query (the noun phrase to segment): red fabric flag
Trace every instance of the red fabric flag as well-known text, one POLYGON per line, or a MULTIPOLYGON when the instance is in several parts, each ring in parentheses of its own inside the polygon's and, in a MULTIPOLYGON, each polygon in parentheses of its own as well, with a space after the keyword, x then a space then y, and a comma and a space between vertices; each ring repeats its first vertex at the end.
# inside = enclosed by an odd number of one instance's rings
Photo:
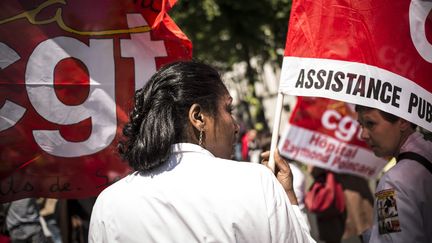
POLYGON ((432 131, 432 11, 432 1, 400 0, 390 2, 357 0, 351 1, 329 0, 294 0, 292 7, 281 77, 280 91, 291 95, 324 97, 377 108, 395 114, 432 131))
POLYGON ((192 44, 166 13, 176 1, 172 0, 147 1, 77 0, 67 2, 62 0, 28 1, 7 0, 0 2, 0 202, 26 197, 82 198, 96 195, 103 189, 129 172, 127 164, 121 161, 115 150, 124 124, 127 120, 135 90, 141 88, 151 75, 163 65, 179 59, 190 59, 192 55, 192 44))

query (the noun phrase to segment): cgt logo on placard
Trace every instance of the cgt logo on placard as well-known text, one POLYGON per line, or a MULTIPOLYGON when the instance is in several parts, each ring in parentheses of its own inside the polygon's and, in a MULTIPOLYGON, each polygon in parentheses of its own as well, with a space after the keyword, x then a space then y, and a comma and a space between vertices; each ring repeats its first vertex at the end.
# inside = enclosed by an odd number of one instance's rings
POLYGON ((360 136, 361 132, 360 126, 357 120, 352 117, 353 116, 347 115, 343 115, 339 112, 335 110, 325 110, 321 118, 321 123, 323 127, 331 131, 334 131, 334 137, 346 142, 352 141, 357 132, 357 140, 361 140, 360 136))
MULTIPOLYGON (((62 157, 78 157, 93 154, 104 149, 111 143, 115 136, 117 128, 116 82, 115 77, 117 71, 115 50, 119 50, 121 58, 132 58, 134 63, 135 77, 135 87, 142 87, 144 83, 156 70, 155 58, 168 56, 165 45, 163 40, 152 40, 150 34, 151 29, 141 14, 129 13, 125 15, 129 28, 94 31, 87 31, 71 28, 63 18, 61 6, 56 9, 54 16, 41 18, 43 10, 55 4, 66 4, 66 2, 58 0, 48 0, 34 9, 17 14, 0 20, 0 26, 17 21, 26 21, 32 25, 38 25, 55 24, 66 33, 71 33, 82 36, 95 36, 99 38, 89 38, 87 42, 74 37, 61 35, 46 39, 37 44, 30 54, 25 64, 24 75, 25 91, 32 107, 25 107, 17 101, 6 99, 0 110, 0 132, 4 131, 13 127, 25 116, 28 109, 34 109, 39 116, 51 123, 61 125, 73 125, 90 119, 91 127, 88 137, 80 141, 69 141, 57 130, 32 130, 33 139, 41 149, 52 155, 62 157), (76 61, 83 67, 88 79, 81 87, 88 96, 79 104, 67 104, 61 100, 56 89, 55 75, 56 69, 61 62, 72 59, 76 61), (130 38, 124 38, 117 42, 112 38, 104 37, 119 34, 129 34, 130 38), (119 43, 118 48, 115 43, 119 43)), ((19 50, 11 47, 9 43, 0 42, 0 71, 6 71, 18 63, 23 58, 19 50)))

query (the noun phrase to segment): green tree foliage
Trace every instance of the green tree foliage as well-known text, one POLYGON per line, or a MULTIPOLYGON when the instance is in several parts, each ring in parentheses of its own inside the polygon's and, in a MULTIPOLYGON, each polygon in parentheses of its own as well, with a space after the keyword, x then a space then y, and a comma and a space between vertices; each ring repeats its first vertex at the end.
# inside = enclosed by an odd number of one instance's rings
MULTIPOLYGON (((254 84, 257 80, 257 70, 251 64, 251 58, 257 60, 259 65, 270 62, 278 66, 281 66, 286 37, 287 27, 291 6, 291 0, 179 0, 169 14, 181 29, 191 40, 193 44, 193 55, 195 59, 204 60, 225 71, 229 71, 234 63, 246 62, 246 78, 249 84, 250 97, 256 99, 254 84)), ((262 121, 264 117, 261 111, 257 119, 262 121)))

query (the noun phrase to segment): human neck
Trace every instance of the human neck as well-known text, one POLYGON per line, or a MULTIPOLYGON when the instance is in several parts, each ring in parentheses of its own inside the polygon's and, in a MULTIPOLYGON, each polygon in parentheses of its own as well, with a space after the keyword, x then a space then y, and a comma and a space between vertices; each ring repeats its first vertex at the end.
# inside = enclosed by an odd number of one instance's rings
POLYGON ((397 151, 394 155, 394 157, 397 157, 400 152, 400 151, 402 147, 405 143, 409 136, 415 132, 416 131, 412 129, 408 129, 406 130, 401 132, 401 134, 399 142, 397 151))

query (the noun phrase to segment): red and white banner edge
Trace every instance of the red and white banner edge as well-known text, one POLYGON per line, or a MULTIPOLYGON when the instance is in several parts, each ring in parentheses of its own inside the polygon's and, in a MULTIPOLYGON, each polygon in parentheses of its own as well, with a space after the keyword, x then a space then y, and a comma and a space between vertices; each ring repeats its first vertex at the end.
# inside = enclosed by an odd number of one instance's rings
POLYGON ((432 130, 432 122, 428 121, 432 113, 432 94, 414 82, 404 77, 384 69, 362 63, 328 59, 285 56, 283 60, 280 79, 279 92, 288 95, 299 96, 320 97, 343 101, 349 103, 362 105, 379 109, 403 118, 416 124, 431 132, 432 130), (365 84, 368 88, 370 78, 384 82, 391 83, 392 87, 400 87, 399 98, 397 103, 399 107, 392 105, 392 102, 384 103, 378 100, 351 94, 347 91, 347 82, 343 82, 343 88, 339 93, 329 89, 322 88, 318 89, 314 87, 309 88, 301 87, 295 87, 302 69, 307 73, 308 70, 333 70, 334 72, 351 73, 366 76, 365 84), (410 97, 413 95, 422 99, 423 108, 425 111, 424 118, 419 117, 418 110, 419 106, 415 107, 411 103, 411 113, 408 111, 410 107, 410 97))

